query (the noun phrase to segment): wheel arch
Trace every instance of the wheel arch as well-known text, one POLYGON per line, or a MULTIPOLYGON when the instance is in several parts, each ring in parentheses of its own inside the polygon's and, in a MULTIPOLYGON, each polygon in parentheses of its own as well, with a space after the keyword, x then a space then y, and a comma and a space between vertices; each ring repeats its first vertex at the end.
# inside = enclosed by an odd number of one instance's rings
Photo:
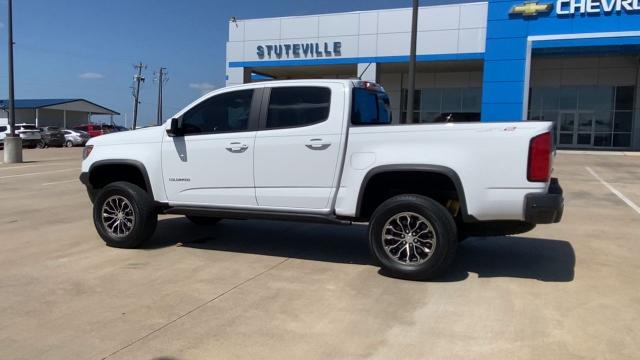
POLYGON ((394 164, 390 165, 381 165, 370 169, 364 177, 360 187, 357 200, 355 218, 361 218, 366 215, 366 210, 363 206, 367 195, 368 186, 373 183, 377 176, 384 175, 390 175, 404 173, 414 173, 426 176, 438 176, 447 178, 452 183, 457 195, 457 199, 460 204, 460 212, 464 222, 473 222, 477 221, 473 216, 468 213, 464 188, 459 176, 456 171, 448 167, 440 165, 418 164, 394 164))
POLYGON ((147 170, 142 162, 136 160, 126 159, 110 159, 106 160, 100 160, 92 163, 88 171, 88 181, 93 189, 98 189, 103 187, 110 183, 117 181, 127 181, 135 184, 139 186, 149 194, 153 198, 153 190, 147 170), (114 171, 118 170, 121 173, 115 174, 108 171, 114 171))

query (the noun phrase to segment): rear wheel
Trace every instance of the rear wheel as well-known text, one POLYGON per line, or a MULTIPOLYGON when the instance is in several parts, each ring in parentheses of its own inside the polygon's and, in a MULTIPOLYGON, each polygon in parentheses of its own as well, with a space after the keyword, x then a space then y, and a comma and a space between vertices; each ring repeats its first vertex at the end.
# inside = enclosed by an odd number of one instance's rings
POLYGON ((133 248, 137 247, 152 236, 157 225, 157 213, 154 208, 152 199, 147 192, 136 185, 126 182, 114 182, 100 190, 94 202, 93 216, 95 226, 99 234, 108 246, 122 248, 133 248))
POLYGON ((42 140, 37 143, 37 148, 42 149, 46 148, 47 146, 45 141, 43 140, 42 140))
POLYGON ((211 225, 217 224, 218 222, 222 220, 223 219, 213 217, 209 217, 197 216, 186 215, 186 218, 190 220, 194 224, 202 226, 211 225))
POLYGON ((452 216, 444 207, 432 199, 418 195, 400 195, 387 200, 378 207, 372 216, 369 229, 370 248, 373 254, 380 264, 384 272, 395 277, 413 280, 425 280, 432 279, 441 275, 448 269, 455 256, 458 240, 456 225, 452 216))

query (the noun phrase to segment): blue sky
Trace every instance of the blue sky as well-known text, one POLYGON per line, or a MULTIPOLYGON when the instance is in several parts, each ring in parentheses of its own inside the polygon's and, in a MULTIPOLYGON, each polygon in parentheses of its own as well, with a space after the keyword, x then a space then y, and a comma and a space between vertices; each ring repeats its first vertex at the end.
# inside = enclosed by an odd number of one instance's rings
MULTIPOLYGON (((228 36, 228 19, 233 16, 241 19, 312 14, 385 8, 410 7, 411 0, 236 0, 232 1, 198 0, 116 0, 105 1, 88 0, 14 0, 14 23, 16 98, 86 98, 122 113, 122 118, 116 118, 116 122, 123 123, 125 113, 132 117, 131 88, 134 73, 133 64, 141 60, 150 67, 144 73, 147 79, 141 91, 140 120, 143 124, 155 121, 157 85, 152 81, 154 71, 163 66, 168 68, 169 78, 164 94, 164 114, 167 118, 201 95, 203 89, 225 86, 225 46, 228 36)), ((7 98, 6 16, 7 0, 0 0, 0 98, 7 98)), ((421 5, 434 2, 421 1, 421 5)), ((440 3, 456 1, 439 0, 440 3)))

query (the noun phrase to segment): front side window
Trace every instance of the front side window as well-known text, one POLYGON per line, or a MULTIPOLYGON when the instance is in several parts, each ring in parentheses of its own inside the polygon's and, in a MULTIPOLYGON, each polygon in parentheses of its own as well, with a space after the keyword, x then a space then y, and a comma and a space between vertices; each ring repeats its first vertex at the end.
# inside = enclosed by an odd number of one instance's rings
POLYGON ((218 133, 243 131, 248 129, 253 90, 242 90, 216 95, 211 97, 187 112, 183 117, 182 126, 185 135, 192 134, 218 133))
POLYGON ((5 126, 0 126, 0 132, 4 132, 7 131, 7 127, 5 126))
POLYGON ((266 126, 267 129, 307 126, 325 121, 329 116, 331 92, 330 88, 318 87, 278 87, 271 89, 266 126))
POLYGON ((351 121, 353 125, 369 125, 390 124, 392 121, 391 114, 389 108, 390 104, 388 96, 385 93, 372 91, 361 88, 354 88, 353 93, 351 121))

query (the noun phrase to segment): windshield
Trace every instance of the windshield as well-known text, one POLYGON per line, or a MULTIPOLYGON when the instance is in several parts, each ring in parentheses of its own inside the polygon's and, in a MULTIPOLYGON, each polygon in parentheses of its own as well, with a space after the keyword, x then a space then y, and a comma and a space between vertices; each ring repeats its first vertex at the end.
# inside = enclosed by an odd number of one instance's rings
POLYGON ((387 93, 368 90, 363 88, 353 88, 353 98, 351 120, 352 124, 357 125, 377 125, 390 124, 392 121, 389 98, 387 93))

